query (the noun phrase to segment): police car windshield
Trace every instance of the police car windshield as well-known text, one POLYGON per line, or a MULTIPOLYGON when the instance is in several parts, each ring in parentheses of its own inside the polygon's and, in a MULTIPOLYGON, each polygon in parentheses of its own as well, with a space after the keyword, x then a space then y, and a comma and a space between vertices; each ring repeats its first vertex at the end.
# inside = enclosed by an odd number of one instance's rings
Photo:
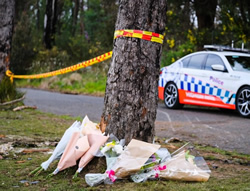
POLYGON ((244 56, 233 55, 231 56, 226 56, 227 59, 231 66, 234 71, 239 71, 250 72, 250 57, 244 56))

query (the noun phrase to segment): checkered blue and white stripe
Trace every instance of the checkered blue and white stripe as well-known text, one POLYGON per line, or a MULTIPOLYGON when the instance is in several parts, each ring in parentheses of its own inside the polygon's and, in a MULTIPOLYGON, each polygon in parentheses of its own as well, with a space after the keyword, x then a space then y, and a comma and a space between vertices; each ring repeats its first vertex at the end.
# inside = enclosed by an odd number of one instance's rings
POLYGON ((211 95, 218 97, 225 103, 228 104, 235 104, 235 102, 236 94, 229 91, 210 84, 202 81, 186 74, 182 75, 181 75, 179 80, 178 82, 178 86, 180 89, 194 92, 199 93, 211 95))

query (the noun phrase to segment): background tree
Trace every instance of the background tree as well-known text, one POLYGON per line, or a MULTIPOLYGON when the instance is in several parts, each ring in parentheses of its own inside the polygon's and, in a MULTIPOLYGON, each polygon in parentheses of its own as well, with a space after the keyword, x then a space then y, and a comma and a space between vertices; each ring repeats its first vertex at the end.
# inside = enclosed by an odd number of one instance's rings
POLYGON ((194 0, 194 7, 195 9, 198 22, 198 28, 201 29, 213 29, 214 27, 214 21, 216 10, 217 4, 217 0, 194 0), (207 11, 204 11, 205 10, 207 11))
POLYGON ((84 5, 84 0, 80 0, 80 34, 83 35, 85 34, 85 30, 84 19, 84 9, 85 3, 84 5))
POLYGON ((14 28, 13 40, 11 54, 11 63, 10 67, 12 72, 20 74, 25 74, 28 70, 34 60, 35 54, 35 50, 34 52, 37 43, 35 41, 35 37, 33 31, 35 30, 36 32, 36 29, 32 28, 31 22, 30 20, 30 16, 27 11, 24 11, 20 13, 20 17, 14 28))
POLYGON ((11 44, 12 38, 13 26, 15 10, 15 0, 0 0, 0 84, 5 74, 6 69, 9 67, 10 61, 11 44))
POLYGON ((51 49, 55 39, 56 26, 57 20, 57 1, 59 0, 47 0, 46 3, 46 12, 44 18, 44 42, 47 49, 51 49))
POLYGON ((198 49, 202 49, 204 44, 206 44, 210 43, 212 38, 213 38, 214 22, 215 18, 217 3, 218 5, 217 0, 194 0, 194 7, 196 14, 198 22, 198 30, 199 36, 198 45, 198 49))
POLYGON ((161 62, 162 66, 168 65, 173 62, 189 53, 193 52, 196 46, 195 31, 194 21, 195 13, 193 9, 192 2, 189 0, 168 0, 167 7, 167 20, 165 33, 166 31, 165 43, 163 46, 163 50, 161 62))
MULTIPOLYGON (((156 117, 156 112, 158 100, 158 88, 157 90, 160 65, 160 59, 162 48, 162 44, 157 43, 135 38, 122 37, 115 40, 112 59, 108 75, 105 98, 104 101, 105 106, 102 116, 101 124, 102 128, 106 125, 106 133, 112 133, 120 139, 124 137, 127 143, 133 138, 149 142, 153 142, 154 132, 154 124, 156 117)), ((149 0, 145 1, 121 0, 119 3, 119 9, 115 29, 133 29, 156 32, 157 33, 163 34, 165 30, 166 16, 166 0, 149 0)))
POLYGON ((72 36, 74 36, 76 31, 77 24, 78 18, 79 9, 80 1, 78 0, 73 0, 73 6, 74 6, 72 11, 73 13, 72 18, 73 16, 72 23, 72 36))
POLYGON ((232 39, 234 42, 234 46, 239 47, 240 47, 243 42, 245 44, 245 48, 249 49, 250 41, 250 1, 244 0, 227 0, 229 1, 224 0, 220 0, 219 3, 218 20, 220 20, 221 24, 216 27, 221 31, 220 36, 220 40, 227 44, 231 45, 232 39))

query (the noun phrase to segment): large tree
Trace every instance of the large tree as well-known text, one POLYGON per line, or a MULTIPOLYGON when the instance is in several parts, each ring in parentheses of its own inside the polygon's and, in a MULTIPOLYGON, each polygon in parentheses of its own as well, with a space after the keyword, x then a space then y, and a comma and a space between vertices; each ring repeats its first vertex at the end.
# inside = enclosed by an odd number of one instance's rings
POLYGON ((10 60, 10 56, 11 44, 13 29, 13 23, 15 11, 15 0, 0 0, 0 84, 2 80, 6 70, 9 66, 10 60))
MULTIPOLYGON (((112 133, 119 138, 125 138, 127 144, 132 138, 134 138, 152 143, 155 132, 154 125, 156 116, 158 101, 158 81, 160 65, 160 58, 162 50, 162 44, 135 38, 122 37, 115 40, 114 41, 112 58, 109 70, 104 101, 105 106, 103 112, 101 122, 101 128, 106 127, 106 133, 112 133)), ((118 14, 115 29, 134 29, 159 33, 163 34, 165 30, 166 16, 166 0, 120 0, 118 14)))

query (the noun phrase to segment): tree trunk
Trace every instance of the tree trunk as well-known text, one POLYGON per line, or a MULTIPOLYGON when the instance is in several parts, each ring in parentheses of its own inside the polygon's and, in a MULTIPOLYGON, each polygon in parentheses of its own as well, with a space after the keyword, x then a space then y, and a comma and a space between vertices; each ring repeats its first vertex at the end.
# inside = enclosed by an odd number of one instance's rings
POLYGON ((194 0, 194 5, 196 13, 196 14, 198 21, 198 28, 201 29, 213 29, 214 27, 214 20, 216 12, 217 2, 217 0, 194 0))
MULTIPOLYGON (((114 43, 113 54, 109 70, 104 101, 104 108, 101 121, 101 128, 106 128, 105 132, 108 134, 112 133, 120 139, 125 138, 127 144, 132 138, 149 142, 152 142, 155 133, 154 124, 156 116, 158 101, 158 81, 160 65, 160 59, 162 48, 162 44, 157 43, 136 38, 120 37, 115 40, 114 43)), ((116 30, 123 29, 134 29, 154 32, 163 34, 165 30, 166 18, 166 0, 146 0, 142 1, 126 0, 120 0, 118 15, 116 23, 116 30)))
POLYGON ((250 24, 250 4, 249 0, 242 0, 240 1, 239 2, 239 6, 241 19, 242 25, 241 23, 243 33, 249 38, 250 34, 249 30, 250 24))
POLYGON ((207 44, 213 44, 213 37, 214 23, 215 13, 216 15, 217 0, 194 0, 194 7, 195 9, 198 22, 198 31, 199 33, 197 43, 197 50, 202 50, 204 45, 207 44))
POLYGON ((11 41, 12 40, 13 26, 15 10, 15 0, 0 0, 0 82, 1 82, 5 74, 6 69, 9 67, 10 61, 11 41))
POLYGON ((183 17, 182 17, 184 28, 182 29, 186 30, 184 29, 189 29, 190 27, 190 3, 189 1, 185 1, 184 4, 183 13, 183 17))
POLYGON ((54 35, 55 35, 57 19, 57 0, 47 0, 46 3, 46 11, 44 21, 44 40, 45 46, 47 49, 51 49, 55 39, 54 35))
POLYGON ((78 17, 79 7, 79 0, 73 0, 74 4, 73 13, 72 28, 72 36, 75 36, 75 34, 77 26, 78 17))
POLYGON ((37 13, 36 18, 37 19, 36 22, 37 30, 41 29, 40 28, 40 7, 39 3, 40 5, 40 0, 37 0, 36 5, 37 9, 37 13))
POLYGON ((80 34, 83 35, 85 31, 84 20, 84 0, 81 0, 80 3, 80 34))

